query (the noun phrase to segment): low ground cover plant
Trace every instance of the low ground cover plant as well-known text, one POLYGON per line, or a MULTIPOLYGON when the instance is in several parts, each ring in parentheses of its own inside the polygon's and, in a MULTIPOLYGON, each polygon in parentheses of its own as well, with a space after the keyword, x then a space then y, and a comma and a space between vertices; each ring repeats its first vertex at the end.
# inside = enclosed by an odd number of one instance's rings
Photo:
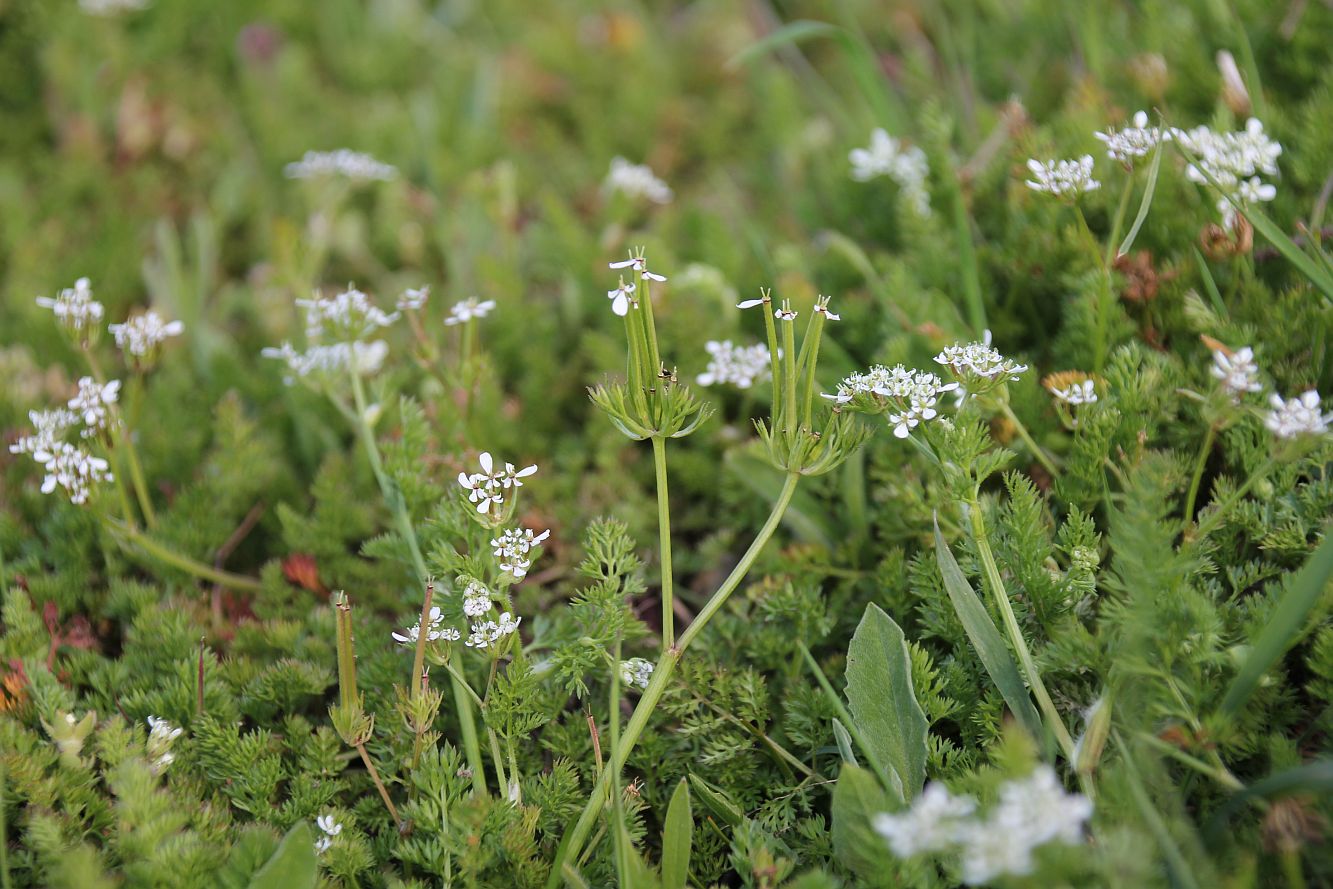
POLYGON ((1333 184, 1333 12, 1324 4, 907 4, 581 5, 379 2, 186 4, 86 0, 0 5, 7 108, 0 186, 9 200, 0 246, 0 887, 582 887, 1315 886, 1328 884, 1333 672, 1332 403, 1333 266, 1324 218, 1333 184))

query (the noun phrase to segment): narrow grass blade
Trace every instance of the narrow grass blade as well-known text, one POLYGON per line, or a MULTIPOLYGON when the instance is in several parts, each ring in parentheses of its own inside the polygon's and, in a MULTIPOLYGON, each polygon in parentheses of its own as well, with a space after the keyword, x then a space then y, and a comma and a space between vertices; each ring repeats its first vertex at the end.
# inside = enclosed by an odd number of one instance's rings
POLYGON ((690 773, 689 780, 692 790, 710 811, 729 826, 736 827, 744 820, 744 814, 723 792, 698 776, 690 773))
POLYGON ((835 717, 832 720, 832 728, 839 754, 845 764, 859 766, 853 748, 853 743, 850 733, 839 719, 835 717))
POLYGON ((1229 317, 1229 313, 1205 259, 1197 247, 1190 247, 1197 263, 1204 285, 1214 309, 1220 317, 1225 318, 1229 317))
POLYGON ((829 23, 811 20, 798 20, 786 24, 736 53, 726 63, 727 69, 734 69, 767 55, 783 47, 815 38, 837 34, 841 29, 829 23))
POLYGON ((942 535, 936 520, 934 531, 937 561, 948 596, 978 656, 1020 724, 1036 739, 1043 739, 1045 735, 1040 718, 1009 650, 989 614, 963 574, 942 535))
POLYGON ((1333 573, 1333 533, 1326 533, 1323 541, 1283 591, 1281 600, 1268 622, 1250 647, 1249 654, 1227 691, 1221 706, 1222 713, 1233 717, 1245 704, 1263 676, 1299 638, 1310 614, 1328 590, 1333 573))
POLYGON ((1160 169, 1163 151, 1160 142, 1153 151, 1153 159, 1150 166, 1144 193, 1138 211, 1129 231, 1117 250, 1117 256, 1124 256, 1129 252, 1148 214, 1153 198, 1160 169))
POLYGON ((693 823, 689 785, 687 780, 682 778, 673 794, 668 806, 663 833, 661 867, 663 889, 685 889, 687 884, 693 837, 693 823))
POLYGON ((1324 268, 1304 252, 1273 222, 1266 216, 1255 208, 1245 206, 1229 197, 1236 209, 1243 214, 1257 232, 1265 238, 1315 286, 1329 301, 1333 301, 1333 276, 1324 268))

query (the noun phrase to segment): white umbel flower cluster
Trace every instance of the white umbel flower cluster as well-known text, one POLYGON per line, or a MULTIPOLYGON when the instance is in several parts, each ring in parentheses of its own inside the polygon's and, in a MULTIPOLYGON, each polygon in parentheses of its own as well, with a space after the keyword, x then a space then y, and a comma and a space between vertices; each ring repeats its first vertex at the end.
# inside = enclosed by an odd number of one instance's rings
POLYGON ((86 503, 98 484, 115 481, 107 460, 62 439, 66 433, 82 425, 81 437, 90 438, 111 423, 110 406, 115 404, 120 384, 118 380, 104 385, 87 376, 79 380, 79 391, 68 403, 68 407, 44 411, 30 411, 29 416, 34 428, 33 434, 23 436, 8 447, 11 453, 28 455, 44 469, 45 474, 41 488, 42 493, 49 494, 59 488, 64 490, 74 504, 82 505, 86 503))
POLYGON ((634 164, 622 157, 616 156, 613 160, 602 188, 608 193, 621 193, 632 199, 644 199, 659 204, 669 204, 673 198, 672 189, 645 164, 634 164))
POLYGON ((344 378, 351 367, 361 376, 369 376, 379 372, 389 352, 388 344, 381 339, 371 342, 336 343, 331 345, 310 345, 305 352, 298 351, 289 343, 284 342, 280 347, 265 347, 261 352, 261 356, 282 360, 290 372, 283 380, 289 386, 298 378, 315 377, 344 378))
POLYGON ((36 304, 53 312, 58 323, 76 333, 99 325, 104 315, 104 306, 93 298, 89 278, 83 277, 76 280, 74 287, 61 290, 55 297, 36 297, 36 304))
POLYGON ((1287 439, 1305 435, 1318 435, 1328 433, 1330 422, 1333 422, 1333 413, 1322 413, 1320 394, 1312 389, 1286 400, 1275 393, 1270 396, 1271 409, 1265 417, 1265 426, 1279 438, 1287 439))
POLYGON ((888 421, 894 428, 894 437, 907 438, 919 422, 931 420, 938 415, 936 407, 940 395, 958 388, 958 382, 945 384, 935 373, 917 371, 898 365, 892 368, 877 364, 864 373, 854 373, 838 384, 836 393, 821 396, 840 405, 850 405, 854 408, 871 412, 887 412, 888 421))
POLYGON ((1086 154, 1075 160, 1058 159, 1042 162, 1035 159, 1028 159, 1027 165, 1035 179, 1025 180, 1025 184, 1033 190, 1063 197, 1068 196, 1076 197, 1080 194, 1093 191, 1100 188, 1100 182, 1093 177, 1093 157, 1086 154))
POLYGON ((183 333, 184 327, 180 320, 165 322, 155 311, 149 310, 120 324, 111 324, 108 329, 113 334, 117 347, 133 359, 144 359, 153 354, 157 348, 169 338, 183 333))
POLYGON ((956 376, 965 379, 970 378, 994 382, 1017 380, 1029 367, 1006 358, 997 350, 991 347, 988 335, 985 342, 959 343, 945 348, 933 359, 939 364, 949 368, 956 376))
POLYGON ((745 346, 734 345, 730 340, 719 341, 708 341, 704 346, 710 357, 705 371, 697 376, 696 381, 701 386, 728 384, 744 389, 771 378, 771 354, 764 344, 745 346))
POLYGON ((414 289, 406 288, 396 301, 396 308, 400 311, 416 311, 422 309, 428 300, 430 292, 429 285, 414 289))
POLYGON ((621 672, 621 680, 625 685, 646 689, 652 677, 655 666, 652 662, 640 657, 636 657, 621 662, 620 668, 621 672))
POLYGON ((337 821, 331 812, 317 817, 316 824, 322 835, 316 841, 314 845, 316 854, 322 854, 332 846, 334 839, 343 831, 343 825, 337 821))
POLYGON ((23 436, 9 446, 10 453, 34 455, 39 451, 51 451, 66 431, 80 423, 80 416, 67 408, 58 408, 53 410, 29 411, 29 418, 34 430, 33 434, 23 436))
POLYGON ((490 452, 482 452, 479 456, 480 472, 470 474, 463 472, 459 472, 458 483, 467 493, 469 501, 475 504, 478 512, 483 514, 491 512, 493 507, 503 506, 506 490, 523 486, 521 479, 531 476, 539 470, 535 464, 518 470, 512 463, 506 463, 499 469, 490 452))
POLYGON ((150 0, 79 0, 79 8, 90 15, 103 16, 111 16, 123 13, 142 10, 148 8, 150 0))
POLYGON ((351 286, 329 297, 316 292, 310 299, 297 299, 296 304, 305 309, 308 341, 305 352, 298 350, 288 342, 261 350, 262 356, 283 361, 289 372, 283 379, 290 386, 299 379, 311 378, 326 381, 344 379, 352 370, 359 376, 371 376, 381 369, 389 351, 387 341, 369 338, 400 319, 399 311, 386 312, 373 304, 367 294, 351 286))
POLYGON ((1095 132, 1094 136, 1105 144, 1108 157, 1131 167, 1136 159, 1144 157, 1156 146, 1172 138, 1171 130, 1148 126, 1148 114, 1141 110, 1134 114, 1131 125, 1118 130, 1111 130, 1107 132, 1095 132))
POLYGON ((510 612, 504 612, 498 621, 488 620, 473 625, 469 636, 465 644, 469 647, 483 649, 494 646, 506 637, 516 632, 523 618, 512 616, 510 612))
POLYGON ((1094 381, 1090 378, 1079 381, 1075 381, 1064 387, 1052 387, 1049 392, 1059 401, 1072 406, 1078 406, 1098 402, 1094 381))
POLYGON ((1092 815, 1092 802, 1080 795, 1065 792, 1052 768, 1042 765, 1026 778, 1007 782, 1000 790, 998 801, 985 816, 976 816, 977 802, 970 796, 954 796, 938 784, 929 785, 906 812, 878 815, 873 824, 897 857, 908 858, 925 854, 952 852, 958 854, 962 881, 970 885, 987 884, 1005 876, 1021 876, 1033 873, 1035 850, 1049 843, 1081 844, 1084 824, 1092 815))
POLYGON ((43 465, 46 473, 41 488, 42 493, 49 494, 59 487, 64 489, 74 504, 81 505, 86 503, 94 487, 100 483, 114 481, 114 476, 109 470, 109 462, 67 442, 56 442, 50 450, 34 452, 32 456, 39 463, 43 465))
POLYGON ((503 532, 498 538, 491 540, 494 555, 498 559, 501 571, 510 574, 517 580, 524 578, 532 563, 531 552, 551 535, 549 529, 536 535, 529 529, 511 529, 503 532))
POLYGON ((356 181, 388 181, 396 178, 398 172, 395 167, 378 161, 369 155, 344 148, 327 152, 307 151, 300 161, 287 164, 283 171, 286 177, 292 179, 310 179, 337 176, 356 181))
POLYGON ((468 585, 464 593, 464 601, 463 610, 466 617, 477 618, 489 612, 492 607, 492 599, 489 591, 479 583, 473 582, 468 585))
POLYGON ((78 415, 85 427, 80 434, 84 437, 92 437, 102 430, 107 429, 110 422, 110 408, 117 403, 120 386, 120 381, 116 379, 102 385, 90 376, 83 376, 78 382, 78 392, 68 403, 68 408, 78 415))
POLYGON ((399 318, 399 312, 386 313, 373 304, 366 293, 350 287, 329 297, 316 292, 310 299, 297 299, 296 304, 306 309, 307 323, 307 335, 311 337, 326 337, 338 342, 362 341, 376 333, 379 329, 387 328, 399 318))
POLYGON ((475 296, 455 303, 443 323, 447 326, 455 326, 472 320, 486 317, 490 312, 496 308, 496 302, 492 300, 481 300, 475 296))
POLYGON ((896 182, 906 198, 920 215, 929 216, 931 212, 927 182, 929 171, 927 157, 921 148, 914 146, 904 146, 900 140, 890 136, 883 128, 877 128, 872 133, 869 147, 853 149, 849 154, 849 160, 852 166, 851 177, 858 181, 865 181, 882 176, 887 176, 896 182))
POLYGON ((1264 132, 1263 124, 1257 118, 1249 118, 1243 131, 1218 133, 1203 125, 1187 131, 1174 128, 1172 135, 1179 143, 1196 157, 1198 162, 1187 166, 1186 175, 1191 181, 1201 184, 1216 184, 1223 194, 1217 205, 1225 226, 1230 229, 1234 223, 1236 211, 1228 197, 1246 204, 1271 201, 1276 197, 1276 187, 1263 181, 1260 177, 1278 175, 1277 161, 1283 147, 1264 132))
POLYGON ((1247 393, 1260 392, 1263 387, 1258 378, 1258 369, 1252 348, 1247 346, 1229 354, 1221 349, 1214 349, 1212 353, 1213 364, 1209 371, 1219 382, 1219 387, 1237 403, 1247 393))
POLYGON ((170 749, 174 742, 183 732, 182 728, 175 726, 165 719, 150 715, 145 719, 149 729, 147 744, 147 751, 152 771, 156 774, 161 774, 174 760, 174 754, 170 749))
MULTIPOLYGON (((428 622, 426 630, 426 638, 429 643, 446 638, 445 634, 446 630, 443 626, 443 616, 440 608, 432 607, 428 615, 428 622)), ((417 623, 407 629, 405 633, 392 632, 391 637, 398 643, 404 645, 415 645, 421 637, 421 626, 419 618, 417 623)), ((458 633, 457 629, 453 631, 454 635, 458 633)))

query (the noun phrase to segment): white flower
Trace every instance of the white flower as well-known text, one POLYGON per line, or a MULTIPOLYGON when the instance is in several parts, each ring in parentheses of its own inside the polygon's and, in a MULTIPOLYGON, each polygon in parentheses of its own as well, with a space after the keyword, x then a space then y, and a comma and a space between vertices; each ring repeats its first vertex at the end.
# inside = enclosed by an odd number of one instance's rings
POLYGON ((630 268, 641 274, 643 278, 653 281, 665 282, 668 278, 648 271, 646 264, 646 259, 642 256, 636 256, 624 261, 609 263, 609 268, 613 269, 630 268))
POLYGON ((744 310, 762 305, 769 301, 769 297, 765 296, 766 297, 744 300, 737 304, 736 308, 744 310))
POLYGON ((322 836, 314 842, 314 848, 317 855, 323 853, 332 846, 332 839, 326 836, 322 836))
POLYGON ((1076 160, 1051 160, 1044 163, 1030 158, 1026 164, 1036 179, 1025 180, 1025 184, 1034 191, 1043 192, 1058 196, 1077 195, 1095 190, 1100 187, 1100 182, 1093 178, 1093 158, 1089 155, 1084 155, 1076 160))
POLYGON ((92 15, 107 16, 119 14, 125 12, 144 10, 149 6, 148 0, 79 0, 79 6, 85 12, 92 15))
POLYGON ((383 339, 371 342, 336 343, 331 345, 312 345, 303 353, 298 351, 288 343, 284 342, 281 347, 267 347, 262 350, 263 357, 274 358, 284 361, 292 374, 284 377, 284 382, 290 386, 297 377, 321 377, 342 379, 346 377, 350 365, 361 376, 369 376, 379 372, 388 353, 388 345, 383 339))
POLYGON ((490 620, 473 625, 471 634, 466 642, 466 646, 480 649, 484 649, 494 644, 503 638, 515 632, 521 622, 521 618, 515 618, 508 612, 504 612, 498 623, 490 620))
POLYGON ((313 338, 328 334, 331 339, 340 342, 356 342, 364 340, 378 330, 389 326, 399 318, 399 312, 386 313, 371 303, 368 295, 352 287, 328 297, 316 292, 311 299, 297 299, 296 304, 305 308, 307 313, 307 335, 313 338))
POLYGON ((8 447, 11 453, 32 455, 39 451, 49 452, 54 448, 55 444, 66 431, 80 422, 79 415, 65 408, 57 408, 52 410, 30 411, 29 418, 34 428, 34 434, 21 437, 8 447))
POLYGON ((530 529, 513 529, 504 531, 500 537, 492 540, 493 554, 500 560, 500 569, 504 572, 512 574, 516 580, 524 578, 532 562, 528 557, 532 550, 548 538, 550 534, 549 529, 536 536, 530 529))
POLYGON ((1260 121, 1250 117, 1243 131, 1218 133, 1203 125, 1188 131, 1176 129, 1172 131, 1174 138, 1196 157, 1197 161, 1186 167, 1187 178, 1199 184, 1214 184, 1223 194, 1217 205, 1228 230, 1234 222, 1236 210, 1227 196, 1245 203, 1267 202, 1276 198, 1276 187, 1260 180, 1259 175, 1274 175, 1278 173, 1277 160, 1282 152, 1282 146, 1268 137, 1260 121))
POLYGON ((617 156, 612 160, 610 169, 603 186, 607 192, 620 192, 633 199, 644 198, 657 204, 667 204, 673 199, 673 192, 667 184, 656 176, 647 165, 633 164, 622 157, 617 156))
POLYGON ((640 657, 636 657, 621 662, 620 668, 621 672, 621 681, 628 686, 636 686, 642 689, 646 689, 654 672, 655 666, 652 662, 640 657))
POLYGON ((1278 438, 1291 438, 1305 434, 1323 434, 1327 432, 1329 423, 1333 421, 1333 413, 1327 414, 1321 413, 1321 400, 1318 391, 1311 389, 1298 396, 1284 401, 1278 394, 1270 395, 1270 403, 1272 407, 1265 419, 1265 424, 1278 438))
POLYGON ((1098 399, 1095 390, 1094 380, 1090 379, 1085 379, 1081 381, 1072 382, 1068 387, 1057 387, 1050 390, 1053 396, 1060 401, 1074 406, 1095 403, 1098 399))
POLYGON ((417 289, 407 288, 397 301, 395 307, 400 311, 414 311, 423 308, 428 299, 430 292, 429 285, 417 289))
POLYGON ((907 810, 896 814, 882 813, 876 816, 873 822, 874 830, 885 838, 894 854, 902 859, 925 853, 943 851, 956 843, 967 818, 975 811, 976 803, 971 796, 953 796, 942 784, 931 782, 907 810))
POLYGON ((1028 367, 1006 358, 997 350, 991 347, 988 341, 954 345, 944 349, 935 359, 936 363, 949 367, 959 377, 974 377, 992 381, 999 381, 1003 380, 1016 381, 1028 367))
POLYGON ((338 836, 341 832, 344 826, 337 822, 333 814, 325 814, 317 817, 317 825, 322 832, 331 837, 338 836))
POLYGON ((379 180, 386 181, 394 179, 397 175, 396 167, 377 161, 369 155, 344 148, 329 152, 307 151, 301 161, 287 164, 284 170, 285 177, 293 179, 310 179, 336 175, 359 181, 379 180))
POLYGON ((442 640, 451 642, 458 641, 461 637, 461 632, 457 628, 451 627, 445 627, 440 633, 440 637, 442 640))
POLYGON ((831 312, 828 308, 831 297, 821 295, 816 301, 813 310, 816 314, 823 314, 827 320, 836 321, 840 321, 840 315, 831 312))
POLYGON ((153 772, 159 774, 174 761, 174 754, 170 751, 171 744, 184 732, 181 728, 173 725, 165 719, 150 715, 146 718, 146 722, 150 729, 147 744, 147 750, 153 772))
POLYGON ((65 490, 74 504, 85 504, 92 491, 92 486, 97 483, 115 481, 107 460, 96 457, 73 445, 63 442, 54 442, 49 450, 38 450, 33 452, 32 457, 44 466, 46 474, 40 491, 45 494, 51 493, 59 486, 65 490))
POLYGON ((1008 782, 1001 788, 999 802, 986 819, 969 824, 959 836, 963 881, 972 885, 984 884, 1006 875, 1021 876, 1033 871, 1033 853, 1036 848, 1054 841, 1070 844, 1082 843, 1083 825, 1092 815, 1092 803, 1082 795, 1066 793, 1050 766, 1041 765, 1027 778, 1008 782))
POLYGON ((1171 131, 1148 126, 1148 114, 1144 111, 1137 111, 1133 117, 1131 126, 1107 132, 1097 132, 1093 135, 1106 145, 1108 158, 1129 165, 1136 159, 1145 156, 1160 143, 1171 139, 1171 131))
POLYGON ((622 279, 618 288, 607 292, 607 296, 612 302, 612 307, 614 314, 624 317, 628 312, 636 287, 634 283, 625 283, 622 279))
POLYGON ((130 318, 125 323, 109 325, 109 330, 113 335, 117 346, 131 356, 144 357, 168 338, 180 335, 184 330, 182 321, 164 322, 155 311, 149 310, 142 314, 130 318))
POLYGON ((535 464, 519 470, 511 463, 505 463, 503 468, 497 470, 490 452, 483 452, 478 456, 482 471, 478 473, 468 474, 461 471, 458 477, 459 485, 468 492, 468 498, 470 502, 477 504, 477 512, 488 513, 493 505, 502 505, 504 500, 504 491, 512 487, 522 487, 521 479, 536 473, 538 468, 535 464))
POLYGON ((1263 387, 1257 378, 1258 369, 1251 346, 1245 346, 1229 355, 1220 349, 1212 351, 1213 365, 1210 370, 1212 375, 1219 380, 1219 387, 1235 401, 1238 401, 1246 393, 1260 392, 1263 387))
POLYGON ((472 618, 479 617, 490 611, 492 607, 492 601, 489 594, 485 589, 469 587, 465 595, 463 610, 466 616, 472 618))
POLYGON ((52 310, 58 322, 72 331, 80 331, 87 327, 95 327, 101 322, 105 310, 101 303, 93 299, 89 279, 84 277, 76 280, 74 287, 61 290, 55 298, 37 296, 35 301, 38 306, 52 310))
MULTIPOLYGON (((432 607, 428 615, 428 622, 426 640, 433 643, 443 637, 441 627, 443 618, 440 607, 432 607)), ((404 645, 415 645, 420 638, 421 631, 420 620, 403 634, 392 632, 391 636, 397 642, 404 645)))
POLYGON ((742 389, 748 389, 757 382, 763 382, 771 377, 771 355, 766 345, 736 346, 730 340, 706 342, 705 347, 710 357, 704 373, 697 375, 696 382, 703 387, 721 384, 730 384, 742 389))
POLYGON ((781 321, 793 322, 799 313, 791 309, 790 300, 784 299, 779 308, 774 311, 774 317, 781 321))
POLYGON ((923 216, 930 216, 929 194, 925 184, 929 174, 927 158, 923 150, 914 146, 904 148, 900 140, 892 137, 884 130, 876 128, 872 133, 870 147, 853 149, 848 155, 852 168, 851 177, 858 181, 866 181, 881 176, 887 176, 894 180, 919 214, 923 216))
POLYGON ((492 300, 481 300, 476 297, 471 297, 457 303, 452 307, 449 315, 444 321, 445 326, 455 326, 471 320, 483 318, 496 308, 496 302, 492 300))
POLYGON ((108 424, 109 407, 117 402, 120 381, 114 380, 104 384, 99 383, 91 377, 85 376, 78 381, 78 393, 68 403, 68 408, 79 416, 86 427, 81 434, 85 437, 91 437, 98 431, 106 428, 108 424))
POLYGON ((864 373, 854 373, 839 383, 836 393, 821 396, 841 405, 852 404, 854 409, 875 413, 885 412, 897 438, 906 438, 921 421, 933 419, 938 415, 936 407, 940 394, 960 388, 957 382, 946 384, 934 373, 914 371, 899 365, 892 368, 877 364, 864 373))

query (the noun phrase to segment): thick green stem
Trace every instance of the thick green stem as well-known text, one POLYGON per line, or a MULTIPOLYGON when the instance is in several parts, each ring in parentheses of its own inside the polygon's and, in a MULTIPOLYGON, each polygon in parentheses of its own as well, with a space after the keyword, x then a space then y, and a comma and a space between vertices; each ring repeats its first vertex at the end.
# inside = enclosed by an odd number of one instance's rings
POLYGON ((1183 522, 1187 526, 1192 520, 1203 473, 1217 433, 1217 424, 1210 424, 1197 456, 1183 513, 1183 522))
POLYGON ((224 571, 194 560, 175 551, 145 535, 134 526, 127 523, 118 523, 111 520, 111 528, 127 543, 132 544, 154 558, 201 579, 206 580, 234 589, 255 592, 261 588, 260 580, 224 571))
MULTIPOLYGON (((373 432, 366 420, 367 406, 363 384, 357 370, 352 366, 351 377, 356 415, 356 426, 386 504, 394 514, 401 535, 408 546, 418 583, 425 583, 428 573, 406 504, 398 488, 385 473, 373 432)), ((483 795, 487 792, 484 765, 473 711, 464 688, 455 675, 451 672, 452 691, 463 737, 464 747, 477 792, 483 795)))
POLYGON ((652 677, 613 749, 608 767, 603 770, 577 822, 564 836, 556 854, 547 883, 547 889, 555 889, 561 878, 563 863, 576 857, 597 820, 606 801, 614 776, 618 776, 662 695, 683 653, 721 607, 750 569, 757 557, 776 529, 791 500, 800 476, 791 472, 765 523, 734 569, 673 647, 664 651, 656 664, 652 677))
POLYGON ((1067 761, 1072 764, 1076 763, 1075 745, 1042 680, 1034 659, 1021 631, 1007 594, 993 553, 990 547, 979 501, 974 497, 968 504, 972 533, 987 580, 1008 635, 1049 729, 1055 736, 1067 761))
POLYGON ((658 512, 660 560, 660 591, 662 607, 662 650, 666 652, 674 643, 674 610, 672 557, 669 504, 665 446, 664 438, 654 435, 652 439, 654 461, 656 472, 656 485, 658 512))

